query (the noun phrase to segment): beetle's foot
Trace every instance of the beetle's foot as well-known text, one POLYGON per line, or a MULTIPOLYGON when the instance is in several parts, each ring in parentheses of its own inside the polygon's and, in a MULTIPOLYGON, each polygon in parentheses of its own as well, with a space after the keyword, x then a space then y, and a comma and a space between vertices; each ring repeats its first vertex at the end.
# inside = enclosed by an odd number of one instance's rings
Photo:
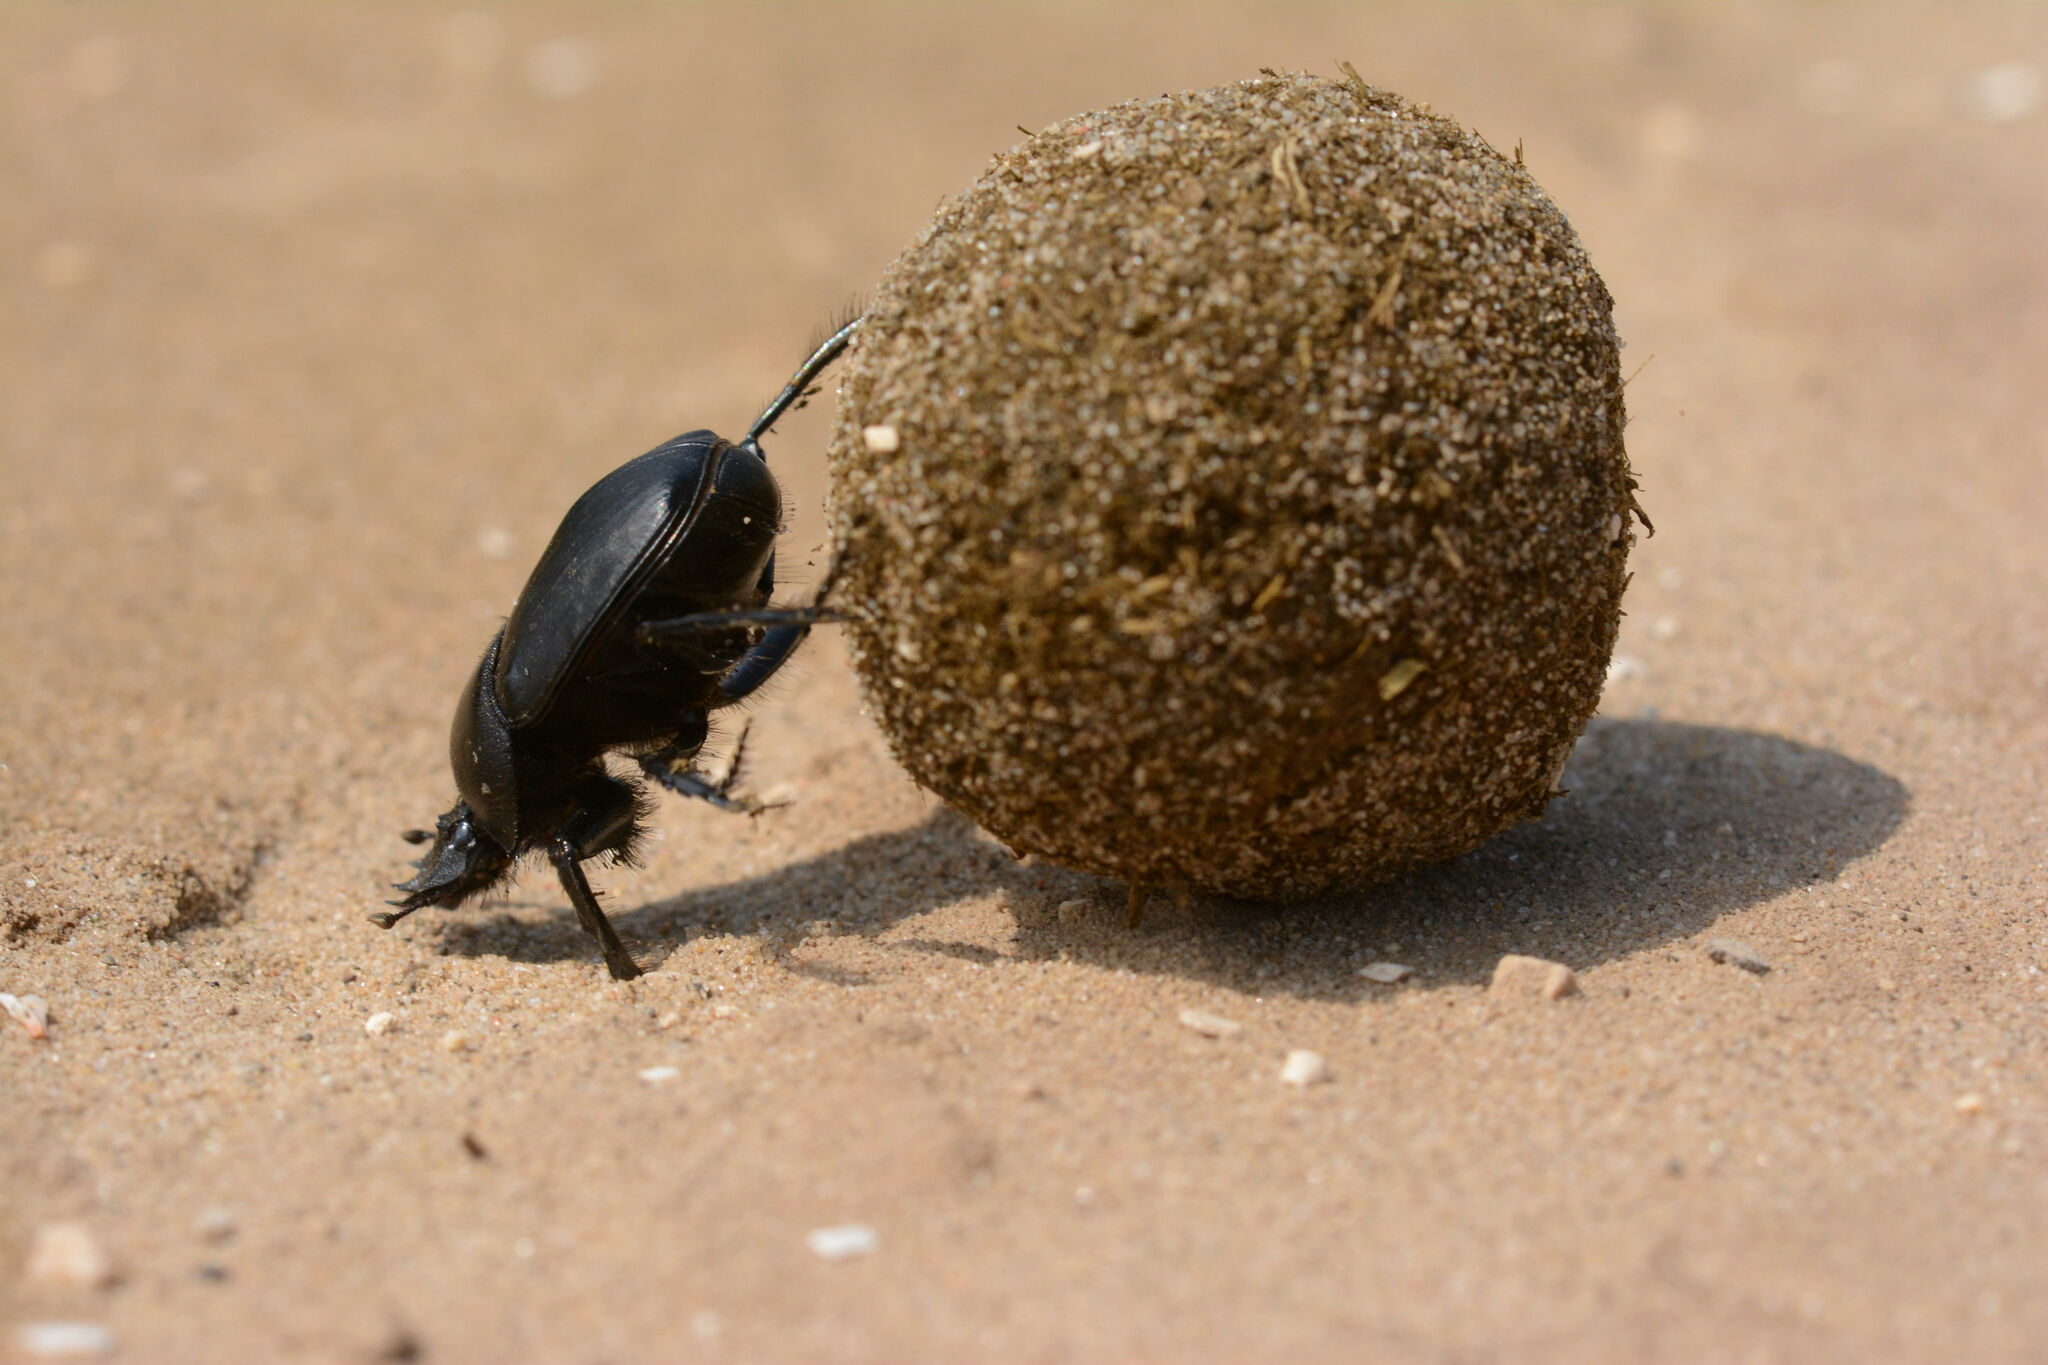
POLYGON ((402 907, 397 912, 374 912, 368 916, 368 920, 379 927, 388 930, 418 907, 403 907, 403 902, 391 902, 402 907))
POLYGON ((429 842, 435 837, 434 831, 415 828, 400 832, 400 837, 406 842, 417 845, 429 842))

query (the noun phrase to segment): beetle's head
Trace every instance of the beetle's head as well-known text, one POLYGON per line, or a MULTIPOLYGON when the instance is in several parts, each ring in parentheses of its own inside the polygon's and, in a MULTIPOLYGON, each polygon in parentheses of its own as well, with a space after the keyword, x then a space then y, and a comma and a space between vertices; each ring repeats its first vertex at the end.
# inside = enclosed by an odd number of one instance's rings
POLYGON ((459 800, 454 808, 439 817, 428 853, 414 864, 418 871, 417 876, 395 888, 407 894, 403 900, 391 902, 405 913, 431 905, 451 908, 485 892, 502 879, 511 866, 511 857, 479 826, 466 802, 459 800))

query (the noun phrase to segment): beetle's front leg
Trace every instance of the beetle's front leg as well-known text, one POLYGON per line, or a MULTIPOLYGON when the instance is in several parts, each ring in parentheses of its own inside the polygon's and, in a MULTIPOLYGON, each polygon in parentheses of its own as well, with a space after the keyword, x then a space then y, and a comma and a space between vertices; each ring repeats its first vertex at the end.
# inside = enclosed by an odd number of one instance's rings
POLYGON ((584 929, 598 940, 612 978, 627 981, 642 974, 599 905, 581 869, 580 861, 604 852, 629 853, 638 834, 635 792, 609 777, 591 777, 584 786, 582 803, 547 845, 547 853, 584 929))

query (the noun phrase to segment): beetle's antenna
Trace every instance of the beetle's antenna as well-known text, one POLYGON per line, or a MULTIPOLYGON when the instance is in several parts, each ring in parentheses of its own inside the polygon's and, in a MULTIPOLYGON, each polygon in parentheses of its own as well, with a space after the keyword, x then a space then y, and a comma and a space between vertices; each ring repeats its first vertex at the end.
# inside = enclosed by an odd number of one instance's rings
POLYGON ((805 360, 782 390, 750 427, 740 445, 759 454, 759 441, 788 410, 802 398, 813 381, 843 353, 860 327, 862 319, 856 316, 832 334, 805 360))

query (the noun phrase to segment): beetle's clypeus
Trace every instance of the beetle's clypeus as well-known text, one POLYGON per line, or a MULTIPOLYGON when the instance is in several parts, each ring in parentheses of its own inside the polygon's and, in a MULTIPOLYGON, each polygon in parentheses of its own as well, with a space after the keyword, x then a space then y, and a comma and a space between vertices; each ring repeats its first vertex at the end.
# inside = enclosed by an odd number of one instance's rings
POLYGON ((783 501, 759 442, 849 344, 860 324, 856 317, 815 350, 737 444, 700 429, 677 437, 607 474, 573 505, 535 567, 504 627, 489 644, 456 709, 450 756, 459 798, 432 831, 408 831, 413 843, 433 842, 393 911, 370 916, 385 929, 422 906, 456 907, 504 882, 521 856, 538 851, 550 860, 585 929, 599 942, 612 977, 629 980, 640 971, 599 906, 579 864, 600 854, 631 861, 649 802, 643 786, 606 771, 605 755, 624 752, 659 786, 734 811, 756 813, 761 805, 730 790, 740 768, 738 747, 724 779, 714 784, 695 769, 714 712, 745 700, 785 663, 816 622, 834 618, 827 607, 770 608, 783 501))

